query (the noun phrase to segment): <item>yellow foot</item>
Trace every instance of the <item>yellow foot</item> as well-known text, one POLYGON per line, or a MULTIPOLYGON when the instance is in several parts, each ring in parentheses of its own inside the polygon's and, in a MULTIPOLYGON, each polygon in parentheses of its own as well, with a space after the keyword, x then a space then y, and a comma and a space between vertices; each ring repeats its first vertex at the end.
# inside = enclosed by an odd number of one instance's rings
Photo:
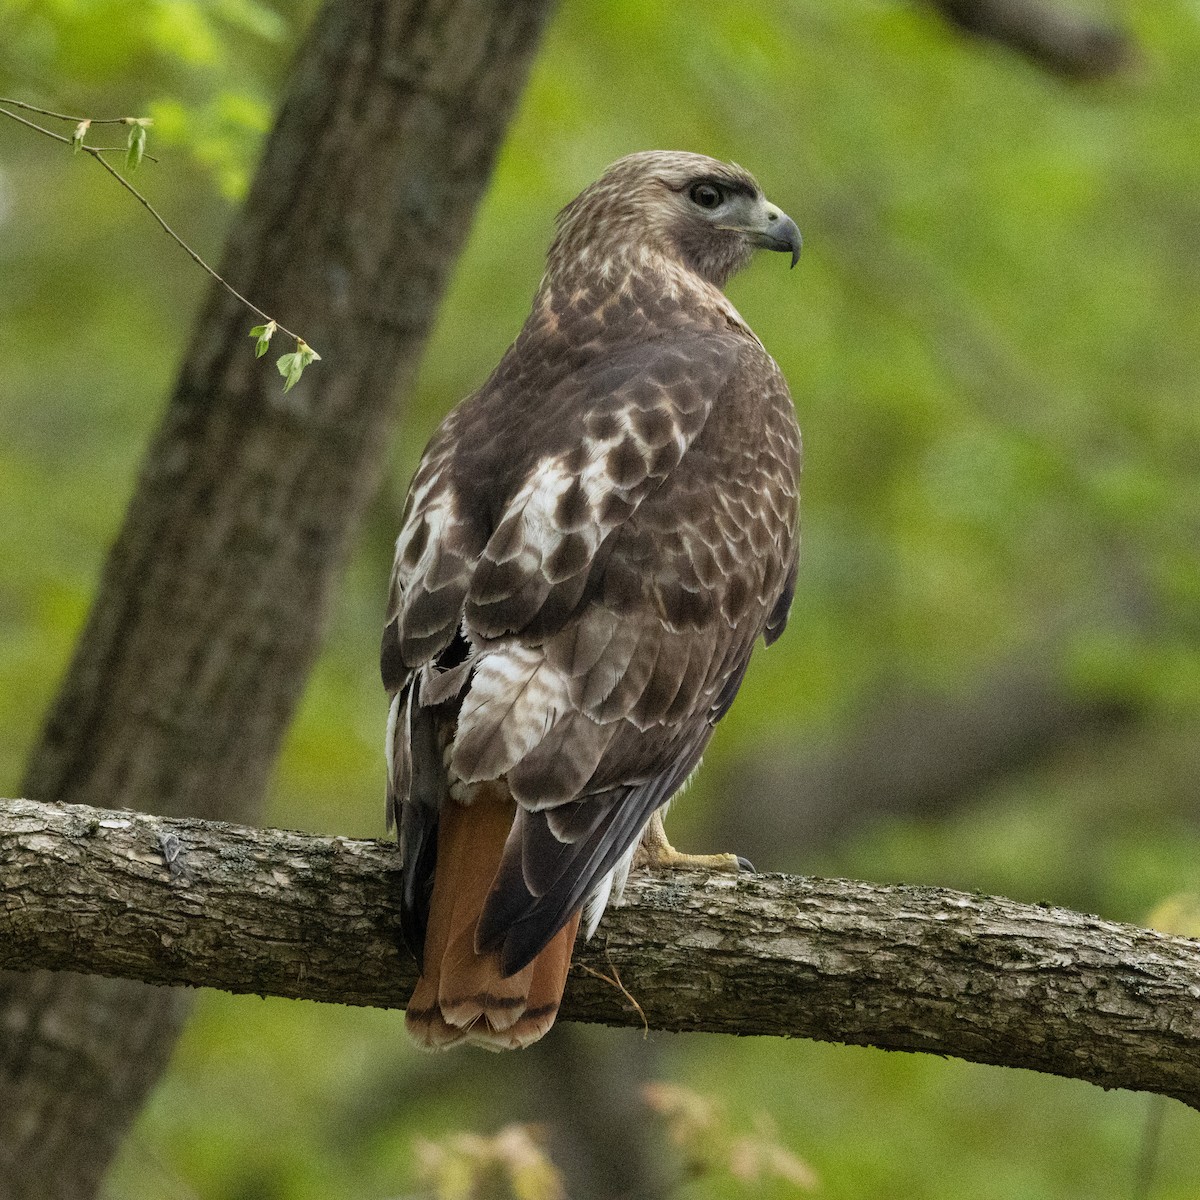
POLYGON ((700 855, 686 854, 675 849, 668 841, 663 824, 661 809, 654 813, 647 826, 635 855, 634 865, 653 870, 688 869, 737 873, 742 871, 753 872, 754 868, 746 858, 729 853, 700 855))

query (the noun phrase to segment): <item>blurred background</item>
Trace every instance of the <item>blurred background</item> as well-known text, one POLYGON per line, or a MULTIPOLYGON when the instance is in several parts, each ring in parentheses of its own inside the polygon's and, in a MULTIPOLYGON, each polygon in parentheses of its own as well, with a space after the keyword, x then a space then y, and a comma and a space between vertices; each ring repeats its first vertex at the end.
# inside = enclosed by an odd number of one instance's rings
MULTIPOLYGON (((684 850, 737 850, 762 869, 940 885, 1066 905, 1124 921, 1164 923, 1200 886, 1200 409, 1195 396, 1200 320, 1200 8, 1193 0, 1077 0, 1064 29, 1090 31, 1074 67, 966 32, 963 12, 1004 6, 888 0, 663 3, 563 0, 433 338, 389 475, 345 582, 333 628, 276 773, 269 822, 318 832, 383 836, 382 697, 375 663, 392 543, 409 473, 443 413, 483 379, 525 319, 558 209, 617 156, 650 147, 694 149, 741 162, 803 229, 806 253, 794 274, 766 255, 731 285, 731 296, 788 375, 805 435, 802 571, 788 634, 756 661, 691 793, 671 813, 672 840, 684 850)), ((133 1200, 369 1200, 423 1194, 461 1158, 549 1153, 575 1199, 794 1195, 807 1188, 849 1200, 1034 1200, 1200 1197, 1200 1124, 1183 1106, 1022 1072, 812 1043, 558 1027, 538 1050, 499 1059, 469 1052, 427 1059, 406 1045, 400 1014, 204 993, 170 1071, 128 1145, 109 1192, 133 1200), (507 1150, 445 1140, 468 1131, 489 1137, 514 1122, 538 1122, 535 1142, 507 1150), (757 1182, 738 1146, 787 1148, 757 1182)), ((11 795, 79 629, 207 282, 132 200, 86 160, 0 117, 0 794, 11 795)), ((212 262, 251 173, 312 4, 247 0, 0 0, 0 93, 64 112, 155 117, 139 182, 178 231, 212 262)))

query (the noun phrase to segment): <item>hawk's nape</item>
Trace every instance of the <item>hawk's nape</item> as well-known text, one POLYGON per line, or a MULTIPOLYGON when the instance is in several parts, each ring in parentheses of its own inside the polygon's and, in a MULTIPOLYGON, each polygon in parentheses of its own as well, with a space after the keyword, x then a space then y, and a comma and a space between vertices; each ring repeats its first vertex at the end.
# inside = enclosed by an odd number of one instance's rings
POLYGON ((398 821, 405 873, 401 928, 423 971, 405 1018, 416 1041, 432 1049, 468 1042, 496 1049, 528 1045, 555 1021, 580 920, 590 936, 611 897, 619 896, 640 841, 652 863, 738 867, 735 856, 679 856, 662 836, 660 811, 696 767, 717 722, 736 696, 756 641, 781 634, 795 587, 800 438, 788 390, 779 369, 720 289, 759 247, 799 254, 800 234, 743 169, 692 153, 650 152, 623 158, 563 210, 543 281, 526 324, 483 387, 452 411, 428 445, 409 492, 399 536, 382 651, 382 673, 391 698, 387 737, 389 815, 398 821))

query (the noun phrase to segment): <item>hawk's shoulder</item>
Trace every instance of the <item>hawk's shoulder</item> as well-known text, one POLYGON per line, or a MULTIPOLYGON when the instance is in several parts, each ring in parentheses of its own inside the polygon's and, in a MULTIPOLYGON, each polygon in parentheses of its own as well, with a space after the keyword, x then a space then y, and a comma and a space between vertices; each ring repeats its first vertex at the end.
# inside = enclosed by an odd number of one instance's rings
POLYGON ((744 338, 740 333, 678 330, 671 336, 616 344, 586 358, 565 374, 544 365, 549 347, 535 338, 519 339, 485 385, 452 412, 429 445, 411 486, 397 544, 384 648, 395 686, 404 673, 433 659, 452 639, 463 616, 472 633, 485 640, 510 635, 534 640, 556 630, 582 600, 606 539, 669 477, 703 429, 726 385, 743 367, 744 338))

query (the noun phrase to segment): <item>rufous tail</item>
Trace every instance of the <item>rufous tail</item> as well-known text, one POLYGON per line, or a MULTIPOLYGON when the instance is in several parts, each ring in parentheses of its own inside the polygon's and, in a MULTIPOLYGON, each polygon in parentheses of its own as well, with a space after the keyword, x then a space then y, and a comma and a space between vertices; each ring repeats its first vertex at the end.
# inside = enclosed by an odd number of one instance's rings
POLYGON ((447 797, 439 816, 436 868, 425 945, 423 971, 406 1009, 406 1028, 418 1045, 431 1051, 470 1043, 493 1050, 522 1048, 540 1039, 553 1024, 561 1001, 580 917, 577 912, 528 966, 506 978, 501 975, 499 952, 475 954, 475 928, 492 884, 515 814, 515 804, 501 785, 477 785, 469 807, 447 797))

